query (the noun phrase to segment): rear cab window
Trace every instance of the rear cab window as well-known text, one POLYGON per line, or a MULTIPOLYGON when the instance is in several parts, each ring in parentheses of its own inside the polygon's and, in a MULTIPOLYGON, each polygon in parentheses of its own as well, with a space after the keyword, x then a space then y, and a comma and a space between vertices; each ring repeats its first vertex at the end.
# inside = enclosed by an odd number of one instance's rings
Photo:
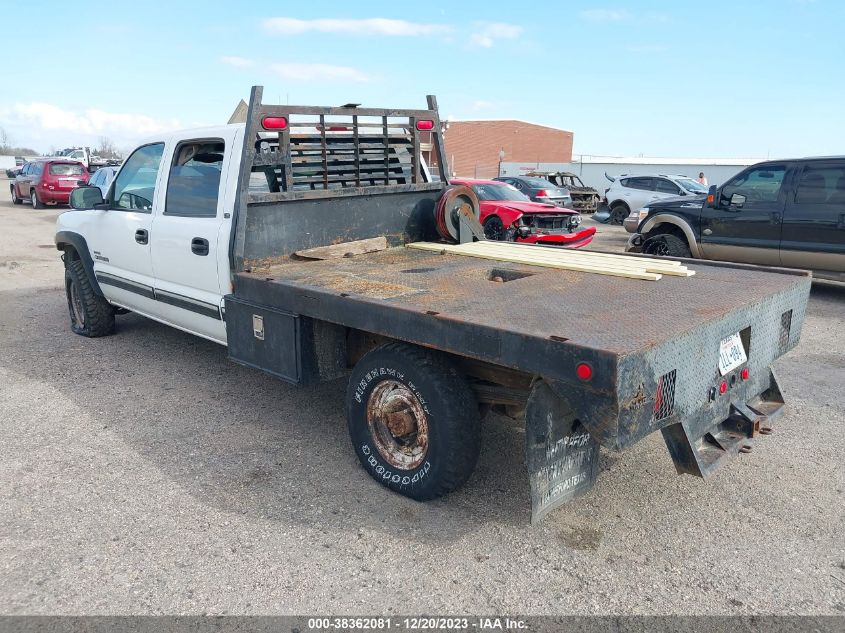
POLYGON ((795 203, 802 205, 815 205, 832 204, 845 205, 845 161, 840 164, 810 165, 805 166, 800 178, 795 194, 795 203))
POLYGON ((164 215, 191 217, 216 217, 223 161, 225 154, 225 145, 223 139, 202 139, 183 142, 178 145, 175 151, 168 178, 164 215))

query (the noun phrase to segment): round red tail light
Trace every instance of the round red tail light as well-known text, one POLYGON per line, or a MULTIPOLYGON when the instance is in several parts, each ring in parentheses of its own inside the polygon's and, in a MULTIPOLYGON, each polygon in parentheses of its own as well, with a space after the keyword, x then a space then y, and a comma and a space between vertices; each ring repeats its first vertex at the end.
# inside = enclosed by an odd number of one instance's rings
POLYGON ((727 392, 728 388, 728 383, 724 380, 720 383, 719 387, 719 391, 720 395, 724 395, 727 392))
POLYGON ((576 373, 577 377, 583 381, 587 381, 591 379, 593 375, 593 370, 591 366, 587 363, 581 362, 576 367, 576 373))
POLYGON ((743 381, 744 381, 748 380, 750 372, 748 367, 746 367, 741 370, 741 374, 740 374, 743 381))

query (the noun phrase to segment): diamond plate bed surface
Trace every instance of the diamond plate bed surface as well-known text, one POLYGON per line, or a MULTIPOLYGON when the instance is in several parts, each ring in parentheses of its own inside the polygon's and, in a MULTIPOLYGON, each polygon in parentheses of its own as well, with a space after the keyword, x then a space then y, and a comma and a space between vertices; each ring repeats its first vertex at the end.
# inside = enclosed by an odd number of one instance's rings
MULTIPOLYGON (((668 341, 707 321, 723 318, 732 312, 808 282, 805 274, 695 261, 686 265, 697 273, 691 277, 664 277, 658 282, 645 281, 421 251, 399 247, 380 252, 332 260, 289 261, 253 273, 239 273, 235 279, 266 280, 284 297, 289 293, 312 295, 317 301, 323 292, 355 302, 389 305, 417 313, 437 313, 439 319, 452 319, 519 333, 529 337, 566 339, 571 343, 622 355, 668 341)), ((261 303, 261 284, 243 283, 247 298, 261 303)), ((344 323, 342 313, 333 321, 344 323)))

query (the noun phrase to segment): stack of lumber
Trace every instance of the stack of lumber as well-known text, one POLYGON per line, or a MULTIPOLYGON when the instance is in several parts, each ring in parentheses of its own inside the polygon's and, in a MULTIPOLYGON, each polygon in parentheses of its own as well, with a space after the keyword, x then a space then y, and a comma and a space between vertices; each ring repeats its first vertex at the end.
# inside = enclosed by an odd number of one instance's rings
POLYGON ((657 281, 664 275, 688 277, 696 273, 679 262, 670 260, 564 249, 539 247, 534 245, 509 242, 480 241, 466 244, 443 244, 427 242, 409 243, 408 248, 445 253, 551 268, 653 281, 657 281))

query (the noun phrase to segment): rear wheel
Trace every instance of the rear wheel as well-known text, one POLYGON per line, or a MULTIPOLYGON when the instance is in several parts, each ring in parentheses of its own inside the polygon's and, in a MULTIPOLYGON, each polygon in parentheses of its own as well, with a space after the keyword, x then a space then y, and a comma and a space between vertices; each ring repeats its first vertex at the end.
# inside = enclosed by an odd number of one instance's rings
POLYGON ((675 235, 669 233, 656 235, 645 240, 642 247, 642 253, 657 256, 665 256, 689 258, 691 254, 688 244, 682 239, 675 235))
POLYGON ((41 209, 45 208, 45 206, 38 197, 37 193, 33 188, 30 198, 33 209, 41 209))
POLYGON ((623 203, 615 203, 611 208, 610 224, 617 225, 622 225, 625 218, 629 215, 630 211, 627 205, 623 203))
POLYGON ((72 331, 77 334, 88 337, 98 337, 113 334, 115 322, 115 309, 102 297, 96 294, 91 285, 81 260, 77 259, 70 259, 70 253, 66 253, 65 285, 72 331))
POLYGON ((483 225, 485 237, 489 240, 501 241, 505 240, 505 228, 500 218, 494 215, 488 218, 483 225))
POLYGON ((23 200, 17 196, 16 189, 14 185, 10 185, 11 196, 13 204, 19 205, 23 203, 23 200))
POLYGON ((418 500, 434 499, 460 487, 474 471, 480 449, 480 421, 477 403, 467 381, 444 357, 423 349, 401 343, 389 343, 369 352, 354 366, 347 392, 347 416, 350 435, 355 452, 366 471, 382 485, 405 496, 418 500))

